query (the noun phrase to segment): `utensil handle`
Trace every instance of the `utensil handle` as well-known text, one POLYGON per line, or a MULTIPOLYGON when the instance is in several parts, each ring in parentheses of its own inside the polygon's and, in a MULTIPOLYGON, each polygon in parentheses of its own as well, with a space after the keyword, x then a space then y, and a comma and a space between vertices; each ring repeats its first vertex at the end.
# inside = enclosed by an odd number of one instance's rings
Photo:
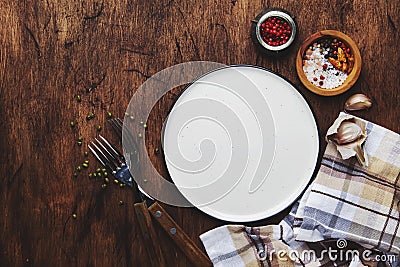
POLYGON ((135 213, 137 218, 146 249, 151 266, 158 266, 167 267, 164 256, 161 250, 155 230, 152 224, 152 222, 147 206, 145 202, 141 202, 139 203, 135 203, 134 206, 135 213))
POLYGON ((148 208, 153 218, 158 222, 165 231, 177 245, 187 257, 193 265, 201 267, 212 266, 212 264, 208 257, 204 254, 202 250, 196 246, 196 245, 193 241, 161 206, 156 202, 148 208))

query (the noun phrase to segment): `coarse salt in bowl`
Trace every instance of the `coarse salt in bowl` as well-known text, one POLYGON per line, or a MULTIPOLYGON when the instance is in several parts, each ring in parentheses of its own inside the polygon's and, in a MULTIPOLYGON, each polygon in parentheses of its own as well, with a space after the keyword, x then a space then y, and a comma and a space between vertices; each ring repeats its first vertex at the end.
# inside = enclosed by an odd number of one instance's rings
POLYGON ((351 38, 340 32, 332 30, 324 30, 316 33, 307 38, 299 50, 296 59, 296 69, 301 82, 311 91, 317 94, 327 96, 337 95, 346 91, 352 87, 358 78, 361 70, 361 57, 357 46, 351 38))

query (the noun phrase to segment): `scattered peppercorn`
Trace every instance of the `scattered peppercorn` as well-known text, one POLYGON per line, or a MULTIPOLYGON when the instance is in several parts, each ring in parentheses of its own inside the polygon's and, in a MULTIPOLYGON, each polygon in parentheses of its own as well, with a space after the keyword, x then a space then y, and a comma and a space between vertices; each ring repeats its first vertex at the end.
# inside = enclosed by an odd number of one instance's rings
POLYGON ((86 158, 89 154, 89 152, 87 151, 86 152, 85 150, 84 155, 86 158))
POLYGON ((72 129, 75 125, 75 122, 73 121, 72 122, 71 120, 70 125, 72 129))
POLYGON ((142 138, 142 134, 140 132, 138 135, 139 138, 142 138))
POLYGON ((97 127, 97 131, 101 131, 102 128, 99 124, 97 127))
POLYGON ((73 213, 72 216, 73 219, 76 219, 77 218, 77 214, 75 213, 73 213))
POLYGON ((76 170, 79 172, 82 170, 82 167, 79 165, 76 170))
POLYGON ((106 183, 110 183, 108 182, 110 181, 108 177, 105 177, 104 180, 106 183))
POLYGON ((157 148, 154 150, 155 154, 159 154, 160 153, 158 148, 157 148))
POLYGON ((76 96, 77 102, 81 102, 82 100, 80 95, 78 95, 76 96))
POLYGON ((84 163, 81 165, 85 168, 88 168, 90 166, 86 163, 84 163))
POLYGON ((107 186, 107 184, 102 184, 101 186, 104 190, 107 186))
POLYGON ((124 204, 123 201, 120 200, 119 203, 120 207, 121 206, 124 204))
POLYGON ((143 127, 146 128, 147 128, 147 124, 144 124, 143 127))
POLYGON ((112 118, 112 113, 111 112, 107 112, 107 116, 108 118, 112 118))
POLYGON ((114 183, 117 184, 120 182, 116 179, 114 179, 114 183))

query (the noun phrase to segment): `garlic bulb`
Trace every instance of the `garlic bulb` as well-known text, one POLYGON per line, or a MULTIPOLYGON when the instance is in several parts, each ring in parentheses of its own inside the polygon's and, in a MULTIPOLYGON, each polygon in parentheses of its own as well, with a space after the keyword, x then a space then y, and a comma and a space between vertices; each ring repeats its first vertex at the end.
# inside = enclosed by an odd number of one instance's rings
POLYGON ((353 111, 365 109, 370 108, 372 105, 372 100, 368 97, 366 95, 362 94, 359 93, 354 95, 349 98, 348 99, 345 104, 345 110, 349 111, 353 111))

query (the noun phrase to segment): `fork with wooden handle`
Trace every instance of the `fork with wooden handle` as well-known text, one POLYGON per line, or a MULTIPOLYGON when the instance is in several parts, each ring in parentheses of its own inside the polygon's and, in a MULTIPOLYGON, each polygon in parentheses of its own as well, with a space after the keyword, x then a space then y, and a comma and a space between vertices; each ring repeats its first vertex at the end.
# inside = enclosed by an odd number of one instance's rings
MULTIPOLYGON (((155 236, 154 230, 152 226, 152 221, 149 214, 157 221, 162 228, 182 251, 184 253, 194 266, 212 266, 212 263, 206 255, 193 241, 173 219, 158 202, 151 198, 140 189, 137 185, 130 174, 123 156, 115 147, 102 137, 100 137, 107 146, 109 146, 108 150, 114 150, 110 152, 116 153, 115 157, 119 160, 119 164, 123 163, 126 167, 127 173, 124 172, 124 175, 120 175, 121 171, 116 173, 116 177, 120 182, 124 183, 133 188, 135 195, 140 197, 140 200, 136 200, 134 205, 136 214, 139 219, 139 223, 146 228, 149 235, 155 236)), ((126 130, 123 126, 122 122, 119 118, 110 120, 112 126, 121 138, 123 129, 126 130)), ((131 153, 130 158, 131 167, 135 167, 138 163, 138 154, 137 149, 133 149, 134 151, 131 153)), ((159 246, 157 246, 157 238, 152 237, 153 247, 156 247, 155 252, 159 252, 159 246)), ((133 148, 137 147, 132 136, 127 140, 133 148)), ((101 161, 99 158, 101 155, 95 156, 101 161)), ((159 255, 163 253, 155 253, 159 255)))

